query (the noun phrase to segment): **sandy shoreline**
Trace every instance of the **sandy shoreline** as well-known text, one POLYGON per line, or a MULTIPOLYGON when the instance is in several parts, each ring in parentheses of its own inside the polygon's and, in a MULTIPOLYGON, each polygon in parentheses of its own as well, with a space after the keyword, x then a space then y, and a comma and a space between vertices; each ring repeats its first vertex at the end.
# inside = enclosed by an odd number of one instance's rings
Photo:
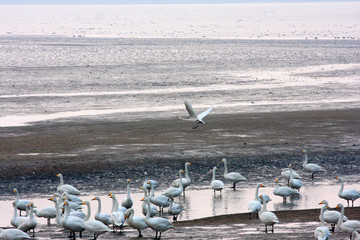
MULTIPOLYGON (((206 124, 195 130, 191 129, 192 123, 176 119, 150 120, 134 122, 113 122, 99 119, 91 121, 87 120, 64 122, 47 122, 32 126, 0 129, 0 158, 1 164, 0 177, 3 183, 0 193, 7 194, 12 186, 3 186, 10 183, 36 180, 42 184, 55 185, 58 181, 56 174, 60 171, 70 181, 74 179, 81 185, 81 181, 89 181, 92 175, 111 180, 115 178, 125 179, 130 178, 141 183, 144 170, 164 182, 174 178, 172 174, 182 167, 185 161, 193 162, 192 171, 193 179, 199 179, 225 156, 234 169, 238 169, 255 183, 260 175, 267 175, 269 181, 274 181, 274 171, 287 166, 291 161, 296 169, 303 161, 302 149, 308 149, 309 159, 325 165, 331 178, 336 174, 356 174, 359 160, 360 130, 360 109, 343 110, 238 114, 226 115, 209 115, 206 124), (252 172, 251 168, 257 168, 260 172, 252 172)), ((99 184, 98 189, 112 188, 112 185, 107 186, 99 184)), ((40 185, 38 190, 35 185, 31 191, 43 192, 40 185)))

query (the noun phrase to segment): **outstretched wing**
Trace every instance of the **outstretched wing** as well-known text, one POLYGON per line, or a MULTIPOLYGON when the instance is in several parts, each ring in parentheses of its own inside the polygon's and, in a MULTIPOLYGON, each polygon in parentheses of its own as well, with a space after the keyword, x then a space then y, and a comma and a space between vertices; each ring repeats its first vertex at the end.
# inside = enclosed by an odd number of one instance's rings
POLYGON ((198 118, 198 120, 202 121, 203 118, 209 114, 214 107, 215 106, 212 106, 204 112, 200 114, 199 114, 197 118, 198 118))
POLYGON ((184 102, 186 109, 188 112, 190 116, 190 119, 197 119, 197 116, 194 110, 193 109, 193 108, 189 101, 185 100, 184 101, 184 102))

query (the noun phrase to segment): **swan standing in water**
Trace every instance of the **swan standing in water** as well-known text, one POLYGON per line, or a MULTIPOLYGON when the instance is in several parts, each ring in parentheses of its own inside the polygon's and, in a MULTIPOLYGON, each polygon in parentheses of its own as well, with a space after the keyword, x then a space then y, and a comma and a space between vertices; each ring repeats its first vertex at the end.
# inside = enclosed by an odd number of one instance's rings
POLYGON ((70 214, 70 207, 67 200, 64 202, 65 208, 65 212, 64 216, 61 221, 61 225, 67 230, 70 232, 70 238, 76 239, 76 237, 75 233, 78 232, 80 233, 80 238, 82 238, 82 233, 85 229, 84 223, 82 219, 78 217, 73 217, 69 216, 70 214))
POLYGON ((143 184, 143 188, 147 189, 149 192, 150 194, 151 186, 148 182, 151 182, 152 185, 155 190, 158 186, 158 182, 155 180, 149 180, 148 177, 148 173, 146 170, 144 173, 145 179, 143 184))
MULTIPOLYGON (((150 217, 151 217, 155 216, 158 212, 157 207, 156 207, 153 205, 151 205, 150 208, 150 217)), ((147 205, 145 201, 143 201, 142 204, 142 212, 145 217, 147 214, 148 209, 147 205)), ((148 197, 147 190, 145 187, 141 186, 140 189, 142 189, 144 193, 144 198, 147 197, 148 197)))
POLYGON ((80 195, 80 191, 73 186, 72 185, 64 184, 63 177, 61 173, 58 173, 57 176, 58 177, 60 178, 60 182, 57 188, 57 191, 60 193, 67 192, 68 194, 75 195, 80 195))
MULTIPOLYGON (((185 196, 185 191, 186 187, 190 185, 191 181, 190 177, 189 176, 189 172, 188 167, 193 164, 189 163, 191 162, 186 162, 185 165, 185 178, 181 178, 181 179, 183 186, 183 193, 185 196)), ((173 181, 171 185, 174 187, 180 187, 180 179, 177 179, 173 181)))
POLYGON ((177 220, 178 215, 183 211, 183 206, 181 204, 177 203, 174 202, 174 198, 172 197, 170 197, 170 205, 168 209, 168 213, 171 215, 173 215, 173 221, 176 222, 177 220))
POLYGON ((82 205, 86 205, 88 209, 86 218, 82 221, 84 221, 85 230, 86 230, 94 234, 94 240, 98 239, 97 238, 100 234, 104 234, 111 231, 109 227, 102 222, 97 220, 89 220, 91 215, 91 211, 90 204, 88 201, 84 201, 82 204, 82 205))
POLYGON ((9 240, 19 240, 32 239, 29 235, 22 231, 18 229, 9 229, 3 230, 5 229, 0 228, 0 239, 9 240))
POLYGON ((216 180, 215 175, 216 175, 216 171, 217 167, 215 167, 217 166, 213 167, 213 171, 212 176, 211 186, 214 191, 214 195, 216 192, 216 191, 220 191, 220 195, 221 197, 221 193, 224 188, 224 183, 220 180, 216 180))
POLYGON ((312 174, 311 178, 313 179, 314 178, 314 174, 317 173, 322 172, 326 172, 326 170, 318 165, 313 163, 308 163, 308 159, 307 152, 306 150, 303 150, 304 156, 303 168, 308 171, 312 173, 312 174))
POLYGON ((124 208, 118 208, 118 203, 117 199, 114 194, 110 193, 109 194, 110 198, 114 199, 113 200, 113 205, 110 217, 110 222, 113 226, 113 231, 115 232, 116 227, 120 229, 120 233, 121 232, 125 221, 125 218, 124 213, 126 209, 124 208))
POLYGON ((148 184, 149 183, 151 187, 151 191, 150 196, 149 198, 150 202, 159 207, 159 212, 162 213, 164 207, 168 207, 170 204, 170 200, 167 196, 163 195, 159 195, 155 196, 154 193, 155 190, 154 189, 152 186, 152 184, 149 180, 148 184))
POLYGON ((279 185, 278 179, 275 179, 276 185, 275 189, 273 190, 273 194, 279 196, 283 197, 283 203, 286 203, 286 197, 293 196, 291 195, 300 194, 297 191, 292 189, 288 187, 282 186, 281 188, 279 185))
POLYGON ((349 220, 345 222, 344 221, 344 207, 341 203, 337 205, 336 208, 341 208, 341 215, 339 220, 337 224, 337 226, 341 231, 346 232, 350 234, 350 239, 351 239, 353 231, 360 231, 360 221, 356 220, 349 220))
POLYGON ((127 182, 126 187, 127 185, 127 194, 122 200, 122 201, 121 205, 127 209, 131 208, 133 205, 133 200, 130 195, 130 181, 128 178, 127 182))
POLYGON ((236 183, 243 181, 247 181, 247 179, 239 173, 235 172, 232 172, 228 173, 228 169, 226 159, 224 158, 221 160, 224 164, 224 178, 229 181, 233 182, 233 186, 232 187, 235 191, 236 187, 236 183))
POLYGON ((46 207, 40 210, 36 209, 34 209, 34 212, 37 217, 46 218, 47 220, 47 225, 49 226, 51 225, 50 220, 56 218, 56 208, 54 207, 48 206, 50 207, 46 207))
MULTIPOLYGON (((288 182, 288 187, 290 184, 290 168, 285 168, 283 169, 282 170, 281 175, 285 178, 286 178, 288 182)), ((301 179, 300 175, 295 171, 293 169, 292 172, 294 179, 301 179)))
POLYGON ((141 231, 147 228, 148 226, 145 221, 145 217, 134 216, 134 211, 131 207, 130 209, 127 209, 125 213, 125 219, 127 219, 129 226, 130 226, 135 229, 137 229, 139 233, 138 237, 143 237, 141 231))
MULTIPOLYGON (((335 232, 335 226, 339 220, 341 215, 341 213, 337 211, 333 210, 326 210, 330 208, 328 203, 325 199, 318 204, 323 204, 328 207, 325 209, 324 216, 324 221, 331 224, 331 230, 334 234, 335 232)), ((345 216, 344 215, 344 220, 346 221, 349 219, 345 216)), ((320 221, 321 219, 321 214, 319 217, 320 221)))
POLYGON ((14 187, 13 191, 16 195, 15 203, 17 208, 20 212, 20 216, 21 216, 22 211, 26 211, 27 205, 31 203, 31 201, 25 200, 20 200, 19 193, 17 189, 15 188, 14 187))
POLYGON ((201 124, 205 124, 205 122, 203 120, 211 111, 214 107, 212 106, 208 109, 202 113, 198 115, 197 115, 193 109, 193 108, 189 101, 185 100, 184 101, 185 107, 189 114, 189 118, 185 118, 179 117, 179 119, 189 121, 195 121, 196 124, 197 125, 192 128, 195 129, 199 126, 200 122, 201 124))
MULTIPOLYGON (((168 197, 172 197, 174 198, 180 196, 183 191, 183 184, 181 180, 180 183, 179 187, 171 187, 166 190, 165 191, 165 192, 161 194, 164 195, 168 197)), ((183 170, 179 170, 179 179, 182 179, 182 173, 184 172, 183 170)))
POLYGON ((258 194, 259 190, 260 187, 264 187, 265 186, 259 183, 260 184, 257 184, 255 194, 254 200, 250 201, 248 205, 249 215, 249 219, 251 219, 252 215, 252 213, 259 213, 259 212, 261 209, 261 201, 258 194))
POLYGON ((344 189, 344 184, 342 178, 338 177, 335 178, 340 181, 341 185, 341 187, 338 193, 338 195, 339 197, 344 199, 347 200, 348 208, 349 206, 349 201, 352 201, 352 207, 354 207, 354 201, 360 198, 360 192, 357 191, 353 189, 342 190, 344 189))
POLYGON ((106 225, 109 226, 110 224, 110 214, 105 213, 101 213, 101 201, 100 197, 95 197, 91 200, 95 200, 98 201, 98 207, 97 211, 95 215, 95 219, 102 222, 106 225))
POLYGON ((260 221, 264 223, 265 225, 265 230, 266 234, 268 230, 267 227, 268 225, 272 226, 272 230, 270 231, 274 232, 274 224, 278 223, 279 221, 279 220, 276 215, 272 212, 266 210, 266 202, 262 195, 260 195, 260 197, 262 204, 262 208, 260 212, 259 213, 259 217, 260 221))
POLYGON ((150 203, 149 198, 143 198, 142 201, 146 201, 146 202, 148 206, 148 213, 145 218, 145 221, 148 226, 155 231, 156 231, 156 234, 155 239, 160 239, 161 237, 162 232, 164 232, 170 229, 174 229, 174 227, 167 219, 160 217, 156 217, 150 218, 150 203), (158 232, 160 232, 159 237, 158 236, 158 232))
POLYGON ((324 219, 324 211, 329 208, 328 206, 324 205, 321 208, 320 218, 321 224, 320 226, 316 228, 314 233, 315 237, 319 240, 328 240, 328 239, 330 236, 330 232, 328 228, 328 227, 325 226, 324 219))
POLYGON ((296 190, 300 191, 300 189, 303 185, 302 181, 298 179, 295 179, 293 173, 292 166, 291 164, 289 165, 290 173, 289 186, 294 189, 298 189, 296 190))

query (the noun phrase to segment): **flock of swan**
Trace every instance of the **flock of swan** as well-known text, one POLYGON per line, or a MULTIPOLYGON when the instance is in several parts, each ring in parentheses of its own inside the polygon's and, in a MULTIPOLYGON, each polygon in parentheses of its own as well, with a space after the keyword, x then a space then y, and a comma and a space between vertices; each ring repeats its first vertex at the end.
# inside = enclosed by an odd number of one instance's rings
MULTIPOLYGON (((142 201, 142 216, 136 216, 133 208, 133 200, 130 194, 130 180, 127 180, 127 192, 120 205, 115 193, 111 192, 107 195, 112 199, 112 208, 110 213, 101 213, 101 197, 95 197, 90 200, 98 202, 98 209, 91 221, 91 210, 89 201, 84 201, 79 197, 80 191, 70 184, 64 184, 63 177, 59 172, 60 183, 56 193, 48 199, 55 205, 38 210, 33 202, 21 199, 16 188, 12 189, 17 196, 13 204, 14 214, 11 220, 12 229, 0 229, 0 239, 14 240, 19 239, 31 239, 27 232, 34 236, 37 223, 35 216, 48 219, 46 224, 50 225, 51 219, 55 219, 57 225, 70 233, 70 238, 76 239, 76 232, 81 238, 83 230, 92 233, 95 240, 100 235, 111 231, 115 232, 122 231, 126 223, 139 233, 138 237, 142 237, 142 229, 151 228, 155 233, 155 239, 160 239, 163 232, 174 228, 172 222, 162 216, 166 207, 169 215, 173 215, 173 221, 176 222, 179 214, 184 210, 182 204, 174 202, 176 198, 183 194, 185 197, 185 190, 192 182, 189 176, 189 170, 190 162, 185 162, 185 170, 178 170, 179 178, 173 181, 170 187, 161 194, 157 195, 153 194, 158 186, 157 180, 149 180, 147 172, 144 173, 145 177, 144 184, 140 187, 144 194, 142 201), (87 207, 87 214, 82 211, 83 205, 87 207), (25 210, 26 215, 22 216, 25 210)), ((329 239, 331 232, 335 233, 335 225, 340 231, 350 233, 350 239, 359 239, 360 221, 348 219, 344 214, 344 206, 340 202, 336 207, 341 211, 331 210, 327 201, 323 200, 318 204, 322 205, 319 218, 320 226, 315 229, 314 234, 317 239, 329 239), (330 224, 330 228, 325 224, 330 224)), ((260 188, 266 187, 260 182, 256 187, 253 201, 248 202, 249 219, 254 215, 265 225, 265 232, 269 231, 274 232, 274 225, 280 221, 275 213, 267 210, 267 203, 272 200, 268 195, 259 193, 260 188)), ((299 175, 289 164, 289 168, 282 169, 281 176, 288 180, 288 186, 280 186, 278 179, 275 179, 276 185, 273 190, 273 194, 282 198, 285 204, 288 197, 299 194, 303 184, 299 175)), ((346 200, 349 208, 351 202, 354 207, 354 201, 360 198, 360 192, 352 189, 344 190, 344 183, 341 177, 335 177, 341 184, 338 196, 346 200)), ((248 180, 238 172, 229 172, 226 159, 221 159, 224 166, 223 178, 232 184, 232 188, 236 190, 236 184, 248 180)), ((217 167, 213 167, 210 186, 213 190, 215 196, 218 191, 220 196, 225 186, 224 182, 216 177, 217 167)), ((303 149, 304 157, 303 168, 311 173, 311 179, 316 173, 326 172, 321 166, 308 162, 307 152, 303 149)))

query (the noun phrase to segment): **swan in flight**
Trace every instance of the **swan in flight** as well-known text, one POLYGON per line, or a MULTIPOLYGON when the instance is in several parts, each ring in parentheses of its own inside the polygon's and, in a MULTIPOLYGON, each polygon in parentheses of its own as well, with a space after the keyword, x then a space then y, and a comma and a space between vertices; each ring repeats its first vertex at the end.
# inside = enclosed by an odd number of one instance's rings
POLYGON ((324 219, 324 214, 325 210, 329 208, 328 206, 324 205, 321 208, 320 218, 321 222, 321 224, 320 226, 316 228, 314 233, 315 237, 319 240, 325 240, 329 239, 330 235, 330 231, 329 231, 328 227, 325 226, 324 219))
POLYGON ((300 191, 300 189, 303 185, 302 181, 298 179, 295 179, 293 173, 292 166, 291 164, 289 165, 290 173, 289 186, 294 189, 298 189, 296 190, 300 191))
MULTIPOLYGON (((183 193, 185 196, 185 188, 190 185, 191 181, 190 177, 189 176, 189 172, 188 167, 192 165, 190 162, 186 162, 185 165, 185 178, 181 178, 181 179, 183 186, 183 193)), ((173 181, 171 185, 174 187, 179 187, 180 185, 180 179, 177 179, 173 181)))
POLYGON ((89 220, 91 215, 91 211, 90 204, 88 201, 84 201, 82 204, 82 205, 86 205, 88 209, 86 218, 83 221, 85 227, 85 231, 86 230, 94 234, 94 236, 93 240, 96 240, 97 238, 100 234, 104 234, 111 231, 109 227, 102 222, 97 220, 89 220))
POLYGON ((17 189, 15 188, 14 187, 13 191, 16 195, 16 198, 15 203, 17 208, 20 212, 20 217, 22 211, 26 211, 28 203, 29 204, 31 204, 31 202, 27 200, 20 200, 19 197, 19 193, 17 189))
POLYGON ((272 226, 272 232, 274 232, 274 224, 278 223, 279 221, 279 220, 276 215, 272 212, 266 210, 266 202, 263 196, 261 195, 260 194, 261 203, 262 201, 262 206, 263 206, 260 212, 259 213, 259 217, 260 221, 264 223, 265 225, 265 230, 266 234, 268 230, 267 227, 268 225, 272 226))
POLYGON ((179 119, 184 120, 191 121, 195 121, 196 124, 197 125, 192 128, 195 129, 199 126, 200 122, 201 124, 205 124, 205 121, 204 123, 203 118, 209 114, 214 107, 215 106, 212 106, 208 109, 202 113, 198 115, 195 112, 191 104, 188 100, 184 100, 185 107, 189 114, 189 118, 185 118, 179 117, 179 119))
POLYGON ((236 183, 243 181, 247 181, 247 179, 239 173, 235 172, 232 172, 228 173, 228 169, 226 159, 224 158, 221 160, 224 164, 224 178, 229 181, 233 182, 233 186, 232 187, 235 191, 236 187, 236 183))
POLYGON ((344 221, 344 208, 343 204, 339 203, 336 207, 337 208, 341 208, 341 215, 339 220, 337 224, 338 227, 341 231, 346 232, 350 234, 350 238, 351 240, 352 233, 355 231, 360 231, 360 221, 356 220, 349 220, 345 222, 344 221))
POLYGON ((213 169, 211 185, 212 189, 214 190, 214 194, 217 192, 215 191, 220 191, 220 195, 221 197, 221 193, 224 188, 224 183, 220 180, 216 180, 215 175, 216 175, 216 171, 217 167, 215 166, 214 165, 213 169))
MULTIPOLYGON (((323 204, 329 208, 325 209, 324 216, 324 221, 331 224, 331 230, 334 234, 335 230, 335 226, 339 220, 341 215, 341 213, 337 211, 333 210, 327 210, 330 208, 328 202, 325 200, 324 200, 319 203, 320 204, 318 205, 323 204)), ((349 219, 345 216, 344 215, 344 220, 346 221, 349 219)), ((320 221, 321 219, 321 214, 319 217, 320 221)))
POLYGON ((283 186, 281 188, 279 185, 278 179, 275 179, 276 185, 275 189, 273 190, 273 194, 279 196, 283 197, 283 203, 286 203, 286 197, 293 196, 291 195, 300 194, 295 190, 294 190, 291 188, 283 186))
POLYGON ((155 231, 156 231, 156 234, 155 239, 160 239, 161 237, 162 232, 164 232, 170 229, 174 229, 174 226, 165 218, 160 217, 156 217, 150 218, 150 203, 149 198, 143 198, 142 201, 146 201, 146 202, 148 206, 148 212, 145 218, 145 221, 148 226, 155 231), (159 237, 158 236, 158 232, 160 232, 159 237))
POLYGON ((135 216, 134 215, 134 210, 131 208, 130 208, 126 210, 125 215, 125 219, 127 219, 128 224, 133 228, 138 230, 139 233, 138 238, 143 237, 141 231, 147 228, 148 226, 145 221, 145 217, 135 216))
POLYGON ((18 229, 9 229, 3 230, 5 229, 0 228, 0 239, 13 240, 19 240, 32 239, 29 235, 22 231, 18 229))
POLYGON ((95 214, 95 219, 102 222, 106 225, 109 226, 110 224, 110 214, 105 213, 101 213, 101 201, 100 197, 95 197, 91 200, 95 200, 98 201, 98 208, 96 213, 95 214))
POLYGON ((76 195, 80 195, 80 191, 73 186, 72 185, 64 184, 63 177, 61 173, 58 173, 57 176, 58 177, 60 178, 60 182, 57 188, 57 191, 61 193, 66 192, 69 194, 76 195))
POLYGON ((308 163, 308 159, 307 152, 306 150, 303 150, 304 156, 303 168, 308 171, 312 173, 312 178, 311 176, 312 180, 314 178, 314 174, 317 173, 322 172, 326 172, 326 170, 320 166, 316 164, 312 163, 308 163))
POLYGON ((341 187, 338 193, 338 195, 339 197, 344 199, 347 200, 348 208, 350 199, 352 202, 352 207, 354 207, 354 201, 360 198, 360 192, 356 191, 357 190, 351 189, 343 190, 344 186, 344 184, 342 178, 338 177, 335 178, 340 181, 341 185, 341 187))
POLYGON ((121 205, 127 209, 131 208, 133 205, 133 200, 130 195, 130 179, 128 179, 127 182, 126 187, 127 185, 127 194, 122 200, 122 201, 121 205))
POLYGON ((261 201, 258 194, 259 190, 260 187, 264 187, 264 185, 260 184, 257 184, 255 194, 254 200, 250 201, 248 205, 248 209, 250 214, 249 215, 249 219, 251 219, 252 213, 259 213, 259 212, 261 209, 261 201))

